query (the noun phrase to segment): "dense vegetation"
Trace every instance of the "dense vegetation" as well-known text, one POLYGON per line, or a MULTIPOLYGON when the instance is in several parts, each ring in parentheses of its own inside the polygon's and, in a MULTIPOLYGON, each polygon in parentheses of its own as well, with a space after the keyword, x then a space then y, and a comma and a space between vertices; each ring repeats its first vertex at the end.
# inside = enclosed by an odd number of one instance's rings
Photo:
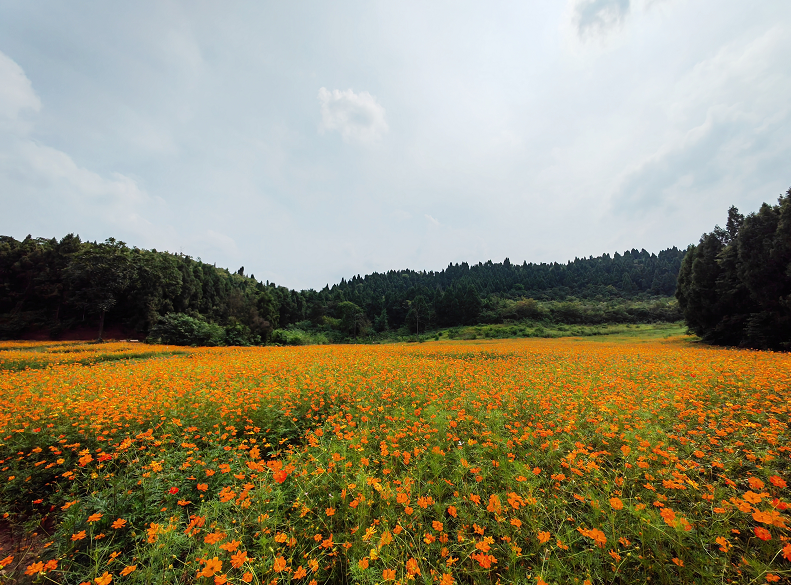
POLYGON ((656 254, 635 250, 560 264, 511 264, 507 258, 503 263, 453 264, 438 272, 403 270, 352 278, 323 289, 296 291, 245 275, 243 267, 234 273, 184 255, 133 248, 111 238, 103 243, 82 242, 78 236, 69 235, 60 240, 28 237, 21 241, 0 235, 0 338, 15 338, 36 333, 54 338, 80 327, 94 332, 113 327, 129 337, 149 337, 173 344, 240 345, 274 342, 333 341, 399 332, 406 334, 446 327, 524 321, 576 324, 627 323, 679 320, 676 302, 670 299, 684 252, 674 248, 656 254))
POLYGON ((702 236, 697 246, 690 246, 681 268, 676 295, 690 329, 706 341, 711 343, 768 349, 791 349, 791 188, 774 206, 764 203, 758 211, 745 217, 734 206, 729 209, 726 229, 716 226, 713 231, 702 236))
POLYGON ((267 584, 505 585, 758 584, 788 583, 791 576, 789 529, 789 403, 782 391, 791 385, 791 354, 701 347, 682 339, 609 338, 605 342, 588 339, 289 347, 179 348, 133 343, 1 342, 0 372, 0 583, 58 583, 62 585, 267 584))

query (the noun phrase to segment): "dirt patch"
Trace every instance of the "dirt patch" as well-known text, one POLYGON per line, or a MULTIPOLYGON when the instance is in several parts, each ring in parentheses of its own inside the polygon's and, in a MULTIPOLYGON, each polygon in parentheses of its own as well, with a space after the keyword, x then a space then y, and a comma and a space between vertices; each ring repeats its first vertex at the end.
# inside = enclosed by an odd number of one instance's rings
MULTIPOLYGON (((40 527, 32 533, 27 533, 14 527, 5 520, 0 519, 0 561, 12 557, 12 561, 0 570, 0 583, 4 584, 8 583, 21 584, 33 583, 35 575, 25 575, 26 569, 44 555, 51 542, 50 534, 54 531, 54 525, 50 520, 45 518, 40 527)), ((50 578, 54 577, 56 573, 50 573, 50 578)))

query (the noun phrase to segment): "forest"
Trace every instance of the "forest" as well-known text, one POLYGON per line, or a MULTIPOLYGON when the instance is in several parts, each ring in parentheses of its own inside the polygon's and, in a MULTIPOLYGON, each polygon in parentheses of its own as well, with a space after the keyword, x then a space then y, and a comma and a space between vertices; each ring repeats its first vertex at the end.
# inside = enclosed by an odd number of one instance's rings
POLYGON ((697 246, 690 246, 681 266, 676 295, 689 329, 709 343, 762 349, 791 350, 791 188, 779 197, 777 205, 763 204, 758 211, 745 216, 735 207, 729 208, 726 228, 716 226, 712 232, 703 234, 697 246))
POLYGON ((442 271, 397 270, 354 277, 323 289, 298 291, 247 275, 243 267, 233 272, 185 255, 137 248, 111 238, 103 242, 86 242, 71 233, 61 239, 0 237, 0 340, 27 337, 59 339, 76 334, 157 340, 167 343, 207 345, 298 344, 314 340, 338 342, 371 340, 397 332, 404 334, 424 333, 440 327, 525 321, 579 324, 673 322, 682 318, 674 298, 677 277, 685 252, 674 247, 655 254, 635 249, 619 254, 581 258, 565 263, 511 263, 507 257, 502 263, 450 264, 442 271))

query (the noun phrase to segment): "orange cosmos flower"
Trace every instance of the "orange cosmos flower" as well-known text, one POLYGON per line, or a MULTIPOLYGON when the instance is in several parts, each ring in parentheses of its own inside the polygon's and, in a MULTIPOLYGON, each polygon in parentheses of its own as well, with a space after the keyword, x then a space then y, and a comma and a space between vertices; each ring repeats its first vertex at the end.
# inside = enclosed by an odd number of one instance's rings
POLYGON ((273 570, 278 573, 283 571, 286 567, 287 563, 283 556, 279 556, 274 560, 273 570))
POLYGON ((205 535, 204 542, 208 544, 215 544, 219 542, 225 538, 226 534, 219 532, 211 533, 205 535))
POLYGON ((137 567, 137 565, 132 565, 125 567, 120 573, 121 576, 126 576, 135 571, 137 567))
POLYGON ((231 556, 231 563, 232 567, 237 568, 243 567, 244 563, 251 559, 248 558, 246 551, 240 551, 231 556))
POLYGON ((623 509, 623 503, 620 499, 616 497, 613 497, 609 499, 609 500, 611 507, 616 510, 620 510, 623 509))
POLYGON ((109 585, 113 578, 111 574, 107 572, 106 571, 103 575, 94 579, 96 585, 109 585))
POLYGON ((96 513, 91 515, 90 515, 87 520, 88 523, 92 523, 96 522, 102 518, 102 514, 100 513, 96 513))
POLYGON ((198 576, 207 577, 211 577, 222 570, 222 561, 215 556, 211 559, 207 560, 203 568, 199 573, 198 576))
POLYGON ((760 539, 764 541, 771 540, 771 533, 763 527, 755 527, 754 530, 755 535, 760 539))

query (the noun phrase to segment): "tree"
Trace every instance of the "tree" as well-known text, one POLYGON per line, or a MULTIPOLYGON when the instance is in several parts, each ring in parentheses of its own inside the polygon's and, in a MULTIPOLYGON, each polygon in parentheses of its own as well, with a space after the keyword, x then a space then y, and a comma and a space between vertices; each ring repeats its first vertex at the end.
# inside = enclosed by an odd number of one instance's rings
POLYGON ((86 311, 94 311, 100 314, 99 328, 97 341, 102 341, 106 313, 117 303, 118 298, 128 286, 133 276, 134 272, 129 250, 124 242, 109 238, 104 243, 88 245, 74 255, 66 270, 67 277, 72 293, 72 303, 86 311))
POLYGON ((349 301, 343 301, 338 304, 336 308, 336 314, 338 314, 341 321, 341 327, 347 333, 352 335, 356 338, 358 333, 362 333, 370 324, 367 319, 363 310, 355 304, 349 301))
POLYGON ((689 328, 708 342, 762 348, 785 349, 791 348, 791 244, 791 188, 785 195, 780 197, 776 206, 763 204, 758 212, 743 217, 735 207, 729 208, 726 229, 716 226, 712 232, 702 236, 699 244, 690 248, 681 266, 676 295, 689 328))

